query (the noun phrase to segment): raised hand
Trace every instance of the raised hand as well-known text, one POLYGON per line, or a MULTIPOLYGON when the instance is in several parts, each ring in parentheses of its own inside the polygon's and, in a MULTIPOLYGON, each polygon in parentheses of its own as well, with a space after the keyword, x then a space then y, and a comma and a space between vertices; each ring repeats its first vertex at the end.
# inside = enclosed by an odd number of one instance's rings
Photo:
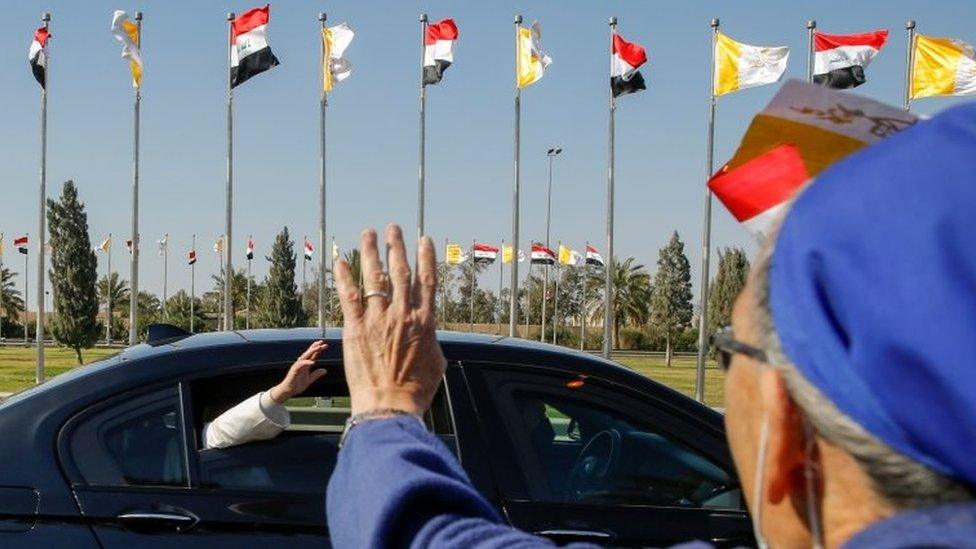
POLYGON ((326 374, 326 368, 312 369, 318 356, 327 349, 328 345, 323 341, 315 341, 309 347, 293 364, 289 369, 284 379, 270 390, 270 396, 277 404, 284 404, 287 400, 304 392, 314 382, 326 374))
POLYGON ((353 279, 348 262, 340 261, 336 267, 336 278, 344 319, 343 342, 344 369, 350 392, 352 414, 385 409, 395 409, 421 415, 428 409, 446 368, 446 362, 436 338, 436 318, 434 305, 436 293, 436 262, 433 241, 427 236, 419 242, 417 272, 413 281, 400 227, 391 223, 386 230, 389 264, 389 276, 383 272, 378 250, 376 232, 370 228, 362 233, 361 242, 364 294, 361 302, 357 281, 353 279))

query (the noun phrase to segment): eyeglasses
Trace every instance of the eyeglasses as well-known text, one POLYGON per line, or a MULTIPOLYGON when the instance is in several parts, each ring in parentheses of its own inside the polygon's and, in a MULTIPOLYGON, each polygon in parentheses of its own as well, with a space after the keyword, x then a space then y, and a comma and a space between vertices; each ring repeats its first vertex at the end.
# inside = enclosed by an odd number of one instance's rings
POLYGON ((741 354, 763 363, 767 362, 767 355, 763 350, 735 339, 734 334, 731 327, 725 327, 714 334, 710 339, 710 344, 714 346, 718 352, 718 362, 721 369, 726 372, 729 371, 733 354, 741 354))

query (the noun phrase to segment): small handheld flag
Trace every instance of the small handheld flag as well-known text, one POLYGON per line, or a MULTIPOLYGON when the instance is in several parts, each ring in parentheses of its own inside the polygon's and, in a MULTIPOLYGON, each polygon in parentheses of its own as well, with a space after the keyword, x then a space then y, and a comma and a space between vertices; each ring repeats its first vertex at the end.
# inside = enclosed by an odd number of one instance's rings
POLYGON ((253 260, 255 246, 253 241, 249 238, 247 242, 246 249, 246 260, 253 260))
POLYGON ((323 48, 327 54, 325 58, 323 89, 326 93, 332 91, 335 83, 343 81, 351 75, 352 65, 344 56, 344 52, 354 38, 354 32, 346 22, 336 26, 322 29, 323 48))
POLYGON ((27 235, 19 237, 14 240, 14 246, 18 247, 18 252, 21 254, 28 255, 28 248, 29 240, 27 235))
POLYGON ((304 241, 304 257, 306 261, 311 261, 313 256, 314 249, 312 243, 306 238, 304 241))
POLYGON ((267 41, 267 27, 270 17, 270 3, 262 8, 255 8, 245 12, 234 19, 231 24, 230 62, 231 66, 231 88, 236 87, 249 79, 278 65, 279 61, 273 53, 267 41))
POLYGON ((849 35, 831 35, 818 32, 814 34, 814 56, 813 83, 837 89, 853 88, 866 82, 864 70, 885 44, 889 34, 886 29, 872 32, 849 35))
POLYGON ((719 32, 716 38, 715 53, 715 74, 713 94, 717 97, 751 87, 775 83, 779 81, 786 69, 789 55, 789 48, 784 46, 778 47, 767 47, 755 46, 734 41, 726 35, 719 32))
POLYGON ((118 10, 114 12, 111 30, 116 39, 123 45, 122 57, 129 60, 130 69, 133 81, 133 87, 137 88, 141 86, 141 79, 143 66, 141 58, 139 28, 137 24, 131 20, 124 11, 118 10))
POLYGON ((423 85, 436 84, 442 80, 444 72, 453 62, 453 46, 458 37, 458 29, 453 19, 448 18, 434 24, 428 25, 425 36, 423 79, 423 85))
POLYGON ((28 52, 28 58, 33 74, 35 78, 42 88, 46 88, 46 68, 47 62, 46 45, 51 35, 48 29, 44 27, 41 27, 36 30, 28 52))
POLYGON ((647 57, 645 49, 637 43, 626 42, 619 34, 613 33, 613 39, 610 84, 614 97, 637 92, 646 89, 645 81, 642 75, 637 69, 647 61, 647 57))
POLYGON ((530 29, 520 27, 518 33, 516 79, 518 88, 525 88, 535 83, 543 77, 547 68, 552 62, 551 58, 541 50, 541 26, 535 21, 530 29))

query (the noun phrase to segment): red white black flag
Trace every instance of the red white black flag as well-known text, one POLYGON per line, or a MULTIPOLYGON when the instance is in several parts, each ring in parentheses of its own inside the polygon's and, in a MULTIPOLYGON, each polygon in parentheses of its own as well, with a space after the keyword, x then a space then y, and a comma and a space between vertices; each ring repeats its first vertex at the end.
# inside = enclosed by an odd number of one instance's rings
POLYGON ((864 70, 884 45, 888 36, 888 30, 879 30, 872 32, 849 35, 831 35, 818 32, 814 35, 815 52, 814 57, 814 82, 831 88, 840 89, 852 88, 863 84, 866 80, 864 70))
POLYGON ((458 29, 453 19, 448 18, 427 27, 424 43, 424 54, 423 81, 424 85, 440 83, 443 73, 453 63, 453 46, 458 37, 458 29))
POLYGON ((312 243, 306 238, 304 241, 304 257, 306 261, 311 261, 313 256, 314 249, 312 243))
POLYGON ((490 245, 478 243, 475 243, 473 252, 474 256, 474 263, 491 264, 496 260, 499 250, 499 248, 490 245))
POLYGON ((188 265, 193 265, 197 262, 197 257, 195 249, 193 249, 189 251, 188 256, 188 265))
POLYGON ((613 38, 610 84, 614 97, 637 92, 646 89, 645 81, 642 75, 637 69, 647 61, 646 53, 643 47, 636 43, 628 42, 615 32, 613 38))
POLYGON ((254 255, 254 250, 255 246, 252 239, 251 241, 250 237, 247 242, 246 249, 246 260, 252 260, 254 255))
POLYGON ((531 260, 531 264, 535 264, 554 265, 556 262, 556 255, 553 250, 540 243, 532 243, 531 260))
POLYGON ((14 239, 14 246, 18 247, 18 252, 25 255, 28 254, 28 244, 29 242, 27 235, 14 239))
POLYGON ((279 64, 267 41, 267 27, 270 16, 270 4, 262 8, 257 8, 247 11, 232 20, 230 52, 231 74, 231 87, 236 87, 250 78, 279 64))
POLYGON ((587 244, 586 251, 586 264, 589 265, 604 266, 605 264, 603 259, 595 247, 587 244))
POLYGON ((43 27, 39 27, 36 31, 28 53, 28 58, 33 74, 35 78, 42 88, 46 88, 46 65, 47 61, 46 48, 47 41, 50 37, 49 30, 43 27))

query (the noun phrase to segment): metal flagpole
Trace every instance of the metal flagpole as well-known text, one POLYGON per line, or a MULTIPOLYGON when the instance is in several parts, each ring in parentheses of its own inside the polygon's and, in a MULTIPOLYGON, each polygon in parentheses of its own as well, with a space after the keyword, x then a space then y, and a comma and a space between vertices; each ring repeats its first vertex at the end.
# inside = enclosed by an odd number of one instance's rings
MULTIPOLYGON (((44 324, 45 249, 46 229, 46 167, 47 145, 47 88, 50 83, 50 58, 45 44, 45 84, 42 88, 41 97, 41 161, 39 179, 38 259, 37 284, 36 346, 37 361, 35 381, 38 385, 43 382, 45 377, 43 344, 44 324)), ((51 17, 50 13, 43 13, 42 20, 45 29, 49 28, 51 17)), ((26 310, 27 297, 25 292, 25 308, 26 310)), ((27 330, 25 320, 25 341, 27 330)), ((27 274, 25 268, 25 279, 27 274)))
POLYGON ((581 324, 580 333, 580 351, 583 351, 585 347, 586 327, 587 318, 586 311, 586 296, 587 280, 589 272, 589 264, 587 260, 587 255, 589 246, 589 242, 587 241, 584 248, 584 269, 583 273, 580 315, 581 324))
POLYGON ((426 125, 425 115, 426 99, 426 86, 424 79, 425 42, 428 25, 428 17, 426 13, 422 13, 419 19, 422 29, 420 45, 421 58, 420 69, 420 86, 419 97, 420 101, 419 112, 419 158, 418 181, 418 239, 424 235, 425 231, 425 178, 426 174, 425 157, 426 125))
MULTIPOLYGON (((607 257, 605 261, 604 292, 604 313, 602 357, 609 359, 611 354, 612 344, 613 301, 612 296, 612 274, 615 261, 613 247, 614 239, 613 235, 614 225, 614 172, 615 162, 614 151, 615 123, 615 100, 612 90, 608 85, 609 95, 608 158, 607 208, 606 217, 607 243, 607 257)), ((610 62, 612 71, 613 49, 613 39, 616 29, 617 21, 616 17, 611 17, 609 21, 610 31, 610 62)))
MULTIPOLYGON (((326 273, 327 259, 325 251, 327 246, 326 235, 326 115, 328 102, 324 84, 330 56, 326 41, 322 40, 321 52, 322 56, 322 85, 320 97, 320 143, 319 188, 319 242, 320 250, 318 288, 318 327, 323 330, 326 325, 326 273)), ((323 12, 318 15, 321 31, 324 32, 327 18, 327 14, 323 12)))
MULTIPOLYGON (((554 293, 554 303, 552 319, 553 320, 552 339, 553 344, 557 344, 557 334, 559 317, 558 314, 558 299, 559 295, 558 292, 560 275, 562 267, 562 264, 557 261, 556 268, 556 275, 554 293)), ((562 245, 560 240, 559 245, 561 250, 562 245)))
POLYGON ((916 24, 914 20, 908 20, 905 25, 907 33, 906 70, 905 81, 904 108, 907 113, 911 108, 912 96, 911 90, 912 82, 912 75, 914 68, 914 52, 915 32, 916 24))
POLYGON ((471 272, 470 281, 469 304, 470 311, 469 314, 469 332, 473 332, 474 316, 475 281, 476 263, 474 253, 476 240, 473 240, 471 251, 471 272))
POLYGON ((440 284, 442 290, 441 293, 441 323, 446 325, 447 319, 447 287, 449 283, 448 275, 449 273, 450 265, 447 260, 446 252, 448 244, 448 238, 445 238, 444 243, 445 247, 444 270, 444 279, 442 284, 440 284))
POLYGON ((331 299, 335 294, 335 278, 334 274, 335 270, 335 259, 336 261, 335 250, 336 248, 334 236, 331 241, 332 245, 332 249, 330 250, 331 258, 332 276, 330 276, 330 298, 329 303, 330 307, 330 318, 334 323, 335 315, 335 300, 331 299))
POLYGON ((112 234, 109 233, 108 238, 109 246, 107 252, 108 255, 107 264, 108 271, 106 288, 107 292, 107 313, 106 341, 107 345, 111 345, 112 341, 113 310, 112 295, 112 267, 111 263, 112 251, 112 234))
POLYGON ((526 292, 525 297, 526 304, 525 307, 525 331, 524 338, 529 339, 529 334, 531 315, 531 286, 530 281, 532 273, 531 257, 530 259, 530 263, 528 268, 527 279, 525 287, 526 292))
MULTIPOLYGON (((246 292, 246 302, 245 325, 245 329, 250 329, 251 301, 251 276, 252 258, 247 256, 247 269, 246 292)), ((248 235, 248 245, 249 247, 253 235, 248 235)))
POLYGON ((806 25, 808 32, 808 46, 807 69, 807 81, 811 83, 813 82, 814 67, 815 61, 815 38, 816 20, 809 20, 806 25))
POLYGON ((234 325, 232 295, 232 281, 233 275, 232 254, 233 166, 233 88, 231 74, 230 43, 232 45, 234 13, 230 11, 226 18, 228 22, 228 68, 227 135, 226 184, 226 199, 224 255, 224 280, 223 313, 225 330, 233 330, 234 325))
POLYGON ((168 233, 165 233, 164 237, 163 260, 164 258, 163 279, 163 308, 164 318, 168 318, 168 311, 167 307, 168 295, 168 233))
MULTIPOLYGON (((190 317, 190 331, 194 332, 195 316, 195 260, 194 263, 190 265, 191 269, 191 284, 190 317)), ((195 245, 196 239, 194 233, 192 236, 192 245, 191 250, 195 253, 195 245)))
MULTIPOLYGON (((23 328, 24 326, 24 346, 29 347, 28 331, 29 315, 29 271, 28 273, 29 265, 29 254, 25 254, 24 259, 25 263, 24 276, 24 317, 23 328)), ((29 243, 29 232, 27 235, 29 243)))
POLYGON ((308 260, 307 251, 305 247, 305 243, 307 242, 307 235, 303 235, 303 261, 302 265, 303 269, 302 272, 302 286, 301 290, 302 296, 302 302, 304 303, 305 299, 304 299, 306 291, 306 268, 308 260))
MULTIPOLYGON (((704 399, 705 366, 708 347, 707 320, 708 310, 710 248, 711 216, 711 192, 706 184, 703 217, 702 254, 702 265, 700 291, 698 349, 697 355, 695 397, 701 403, 704 399)), ((711 178, 713 171, 714 137, 714 122, 716 103, 716 97, 714 92, 715 82, 715 50, 720 19, 716 18, 711 21, 712 62, 710 72, 710 79, 706 163, 706 181, 711 178)))
MULTIPOLYGON (((518 317, 517 312, 518 307, 517 300, 519 283, 518 278, 518 265, 517 256, 519 248, 519 214, 520 172, 519 162, 520 156, 520 103, 521 89, 516 82, 514 105, 514 158, 513 165, 514 173, 512 202, 512 238, 513 258, 510 283, 510 308, 509 337, 515 337, 518 317)), ((515 29, 516 73, 518 69, 518 59, 520 46, 519 33, 522 16, 516 15, 514 21, 515 29)), ((529 332, 526 328, 526 337, 529 332)))
POLYGON ((499 276, 498 297, 496 305, 497 321, 497 329, 499 337, 502 333, 502 328, 501 324, 502 314, 502 298, 501 298, 503 287, 504 255, 505 244, 504 239, 502 239, 500 248, 501 254, 501 259, 499 262, 500 267, 499 276))
MULTIPOLYGON (((0 232, 0 276, 2 276, 3 270, 3 242, 4 234, 0 232)), ((0 341, 3 341, 2 333, 3 329, 3 310, 0 310, 0 341)))
MULTIPOLYGON (((547 208, 546 223, 546 247, 551 249, 550 240, 550 232, 552 183, 553 163, 554 157, 561 153, 561 147, 554 147, 547 150, 548 164, 547 208)), ((542 307, 542 319, 540 341, 545 342, 546 314, 546 309, 548 298, 549 266, 547 263, 544 267, 544 286, 545 290, 543 294, 542 307)))
MULTIPOLYGON (((130 308, 129 345, 136 345, 138 336, 138 306, 139 286, 138 282, 140 241, 138 223, 139 183, 139 159, 140 119, 141 88, 137 86, 135 90, 134 109, 134 128, 133 170, 131 236, 132 243, 130 252, 130 308)), ((136 12, 134 16, 138 31, 137 35, 136 46, 141 48, 141 40, 142 12, 136 12)))

